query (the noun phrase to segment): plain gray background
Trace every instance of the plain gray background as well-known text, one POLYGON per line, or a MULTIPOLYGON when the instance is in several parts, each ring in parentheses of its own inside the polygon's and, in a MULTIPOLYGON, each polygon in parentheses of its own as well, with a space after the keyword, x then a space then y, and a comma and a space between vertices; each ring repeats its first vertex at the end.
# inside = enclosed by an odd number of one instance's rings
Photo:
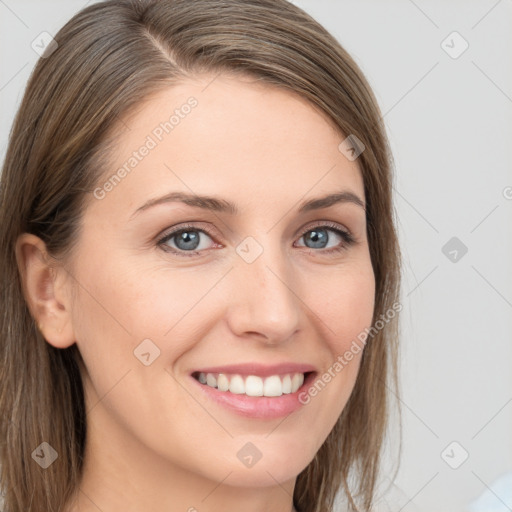
MULTIPOLYGON (((451 1, 401 0, 295 0, 298 4, 332 32, 362 68, 375 92, 386 123, 396 165, 395 197, 404 262, 401 365, 403 422, 403 453, 390 507, 393 512, 476 512, 469 503, 485 492, 493 499, 477 512, 496 512, 512 510, 512 497, 496 484, 497 479, 512 470, 512 33, 512 0, 451 1)), ((54 35, 73 14, 87 4, 84 0, 38 1, 0 0, 0 148, 3 160, 10 126, 27 80, 38 57, 30 45, 43 30, 54 35)), ((392 466, 394 445, 391 441, 388 462, 392 466)))

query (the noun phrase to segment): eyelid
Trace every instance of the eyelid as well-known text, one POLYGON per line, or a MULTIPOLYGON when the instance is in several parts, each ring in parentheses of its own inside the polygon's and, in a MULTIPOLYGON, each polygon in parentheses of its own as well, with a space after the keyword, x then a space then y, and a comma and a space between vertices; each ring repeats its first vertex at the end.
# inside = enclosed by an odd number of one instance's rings
MULTIPOLYGON (((162 245, 168 240, 180 233, 184 231, 190 230, 201 231, 207 233, 212 239, 216 237, 213 232, 214 230, 209 227, 204 226, 200 221, 192 221, 190 222, 176 225, 168 231, 161 234, 157 236, 157 244, 162 245)), ((182 251, 190 254, 194 254, 194 251, 182 251)), ((171 252, 176 251, 171 248, 168 250, 171 252)), ((201 251, 195 251, 198 252, 203 252, 201 251)))
POLYGON ((318 227, 328 227, 332 229, 342 231, 350 235, 352 235, 351 231, 347 228, 337 222, 324 220, 318 221, 313 221, 313 223, 307 224, 306 227, 299 231, 300 236, 302 236, 306 233, 318 227))
MULTIPOLYGON (((355 245, 359 242, 349 229, 338 223, 332 221, 320 220, 307 225, 295 234, 295 236, 301 238, 307 233, 317 228, 327 228, 337 232, 343 238, 344 242, 342 245, 335 248, 317 250, 308 248, 315 252, 327 254, 345 249, 351 245, 355 245)), ((184 231, 191 230, 203 232, 215 240, 214 230, 209 227, 200 221, 192 221, 182 224, 178 224, 165 234, 157 235, 157 246, 164 246, 168 240, 184 231)), ((197 251, 189 251, 177 250, 169 247, 166 249, 161 249, 166 252, 180 256, 194 256, 206 252, 206 249, 197 251)))

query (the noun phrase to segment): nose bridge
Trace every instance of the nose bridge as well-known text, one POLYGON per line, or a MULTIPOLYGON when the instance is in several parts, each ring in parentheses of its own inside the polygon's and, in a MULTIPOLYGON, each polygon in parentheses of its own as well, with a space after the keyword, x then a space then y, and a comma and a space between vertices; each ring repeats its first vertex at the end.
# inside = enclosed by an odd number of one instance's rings
POLYGON ((257 239, 248 236, 236 249, 237 257, 234 271, 239 288, 234 297, 237 305, 233 305, 231 320, 232 328, 240 335, 246 332, 256 332, 264 336, 270 341, 276 343, 290 337, 298 327, 300 315, 300 302, 293 288, 293 268, 289 263, 280 243, 275 241, 271 242, 271 235, 257 239))

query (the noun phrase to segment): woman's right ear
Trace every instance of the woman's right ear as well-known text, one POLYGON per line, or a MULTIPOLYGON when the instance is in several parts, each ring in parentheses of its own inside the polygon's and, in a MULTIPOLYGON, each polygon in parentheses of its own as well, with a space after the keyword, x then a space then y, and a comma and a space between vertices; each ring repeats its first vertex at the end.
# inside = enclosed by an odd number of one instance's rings
POLYGON ((24 295, 31 313, 38 325, 39 329, 47 342, 57 348, 66 348, 73 344, 75 340, 71 318, 71 307, 69 289, 69 281, 67 273, 63 266, 56 263, 55 259, 49 255, 43 240, 35 235, 28 233, 24 233, 18 237, 16 244, 16 258, 21 278, 24 295))

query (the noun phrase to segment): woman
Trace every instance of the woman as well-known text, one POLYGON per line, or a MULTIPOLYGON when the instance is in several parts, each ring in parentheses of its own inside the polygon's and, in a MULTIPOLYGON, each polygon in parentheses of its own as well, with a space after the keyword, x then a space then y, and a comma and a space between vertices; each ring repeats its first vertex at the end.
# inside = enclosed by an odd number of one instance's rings
POLYGON ((212 511, 216 510, 328 512, 337 494, 351 511, 372 509, 388 412, 387 384, 396 384, 396 326, 399 290, 399 254, 393 216, 391 158, 377 103, 359 68, 334 38, 299 8, 283 0, 111 0, 88 6, 63 27, 34 70, 14 124, 2 175, 0 212, 2 288, 1 460, 5 511, 212 511))

